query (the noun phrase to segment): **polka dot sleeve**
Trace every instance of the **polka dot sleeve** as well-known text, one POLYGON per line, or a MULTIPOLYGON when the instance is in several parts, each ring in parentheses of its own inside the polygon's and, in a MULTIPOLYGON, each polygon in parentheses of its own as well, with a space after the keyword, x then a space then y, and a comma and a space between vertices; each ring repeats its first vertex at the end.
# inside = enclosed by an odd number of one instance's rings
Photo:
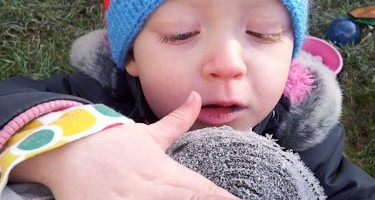
POLYGON ((79 139, 117 125, 128 123, 135 123, 130 119, 125 117, 108 107, 100 104, 96 104, 92 105, 85 105, 72 107, 65 110, 49 113, 30 122, 9 139, 5 145, 5 149, 0 156, 0 171, 1 175, 0 180, 0 193, 7 183, 10 171, 18 164, 27 159, 42 153, 56 148, 65 144, 79 139))

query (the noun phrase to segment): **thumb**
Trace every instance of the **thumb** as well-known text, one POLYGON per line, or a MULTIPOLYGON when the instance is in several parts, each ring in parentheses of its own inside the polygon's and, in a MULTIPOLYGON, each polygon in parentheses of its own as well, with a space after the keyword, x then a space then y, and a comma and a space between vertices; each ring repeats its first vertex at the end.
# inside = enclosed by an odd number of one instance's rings
POLYGON ((162 148, 165 151, 175 140, 188 131, 195 121, 200 111, 202 102, 200 95, 196 92, 192 91, 186 101, 179 107, 175 110, 157 122, 149 126, 153 129, 150 134, 154 139, 162 148))

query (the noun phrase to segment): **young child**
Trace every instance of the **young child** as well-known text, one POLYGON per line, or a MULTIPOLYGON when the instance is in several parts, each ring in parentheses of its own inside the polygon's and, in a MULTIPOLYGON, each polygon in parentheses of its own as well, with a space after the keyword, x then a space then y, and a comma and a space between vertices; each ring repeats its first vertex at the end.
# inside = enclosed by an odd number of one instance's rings
POLYGON ((238 130, 245 130, 251 127, 259 135, 272 134, 281 146, 296 151, 319 180, 329 199, 375 199, 375 181, 343 156, 344 135, 342 126, 338 122, 341 106, 340 91, 333 74, 311 56, 300 51, 307 27, 308 0, 238 0, 229 2, 222 0, 113 0, 109 5, 106 16, 107 30, 95 31, 77 40, 72 49, 72 62, 79 70, 69 77, 54 76, 48 79, 37 81, 24 78, 11 78, 0 83, 0 104, 1 184, 6 184, 9 174, 11 182, 35 182, 43 184, 50 188, 57 199, 141 199, 145 198, 160 199, 215 199, 235 197, 202 176, 178 164, 165 154, 165 150, 180 136, 187 131, 206 127, 227 125, 238 130))

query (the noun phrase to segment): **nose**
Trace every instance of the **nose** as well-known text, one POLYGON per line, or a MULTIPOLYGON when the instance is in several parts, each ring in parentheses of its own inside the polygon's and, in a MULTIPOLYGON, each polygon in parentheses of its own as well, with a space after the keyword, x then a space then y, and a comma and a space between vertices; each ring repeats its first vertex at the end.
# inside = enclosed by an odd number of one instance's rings
POLYGON ((245 63, 243 59, 243 53, 242 48, 239 42, 235 40, 230 40, 226 41, 222 41, 219 43, 211 43, 216 45, 211 45, 205 50, 208 50, 206 60, 202 68, 202 75, 207 79, 239 79, 243 77, 247 72, 247 68, 245 63))

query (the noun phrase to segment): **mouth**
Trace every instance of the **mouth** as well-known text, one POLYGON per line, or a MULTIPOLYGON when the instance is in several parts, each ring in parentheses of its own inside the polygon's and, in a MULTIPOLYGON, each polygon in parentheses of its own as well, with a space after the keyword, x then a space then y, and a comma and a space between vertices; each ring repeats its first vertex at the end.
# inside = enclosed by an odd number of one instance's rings
POLYGON ((215 126, 219 125, 223 125, 231 122, 237 119, 245 109, 245 107, 239 104, 233 103, 226 103, 222 104, 207 104, 203 106, 202 107, 200 113, 197 120, 203 123, 215 126))
POLYGON ((240 110, 242 106, 233 104, 234 105, 228 105, 228 106, 217 104, 208 104, 210 105, 206 105, 202 106, 202 109, 210 109, 214 110, 221 109, 228 110, 234 112, 240 110))

